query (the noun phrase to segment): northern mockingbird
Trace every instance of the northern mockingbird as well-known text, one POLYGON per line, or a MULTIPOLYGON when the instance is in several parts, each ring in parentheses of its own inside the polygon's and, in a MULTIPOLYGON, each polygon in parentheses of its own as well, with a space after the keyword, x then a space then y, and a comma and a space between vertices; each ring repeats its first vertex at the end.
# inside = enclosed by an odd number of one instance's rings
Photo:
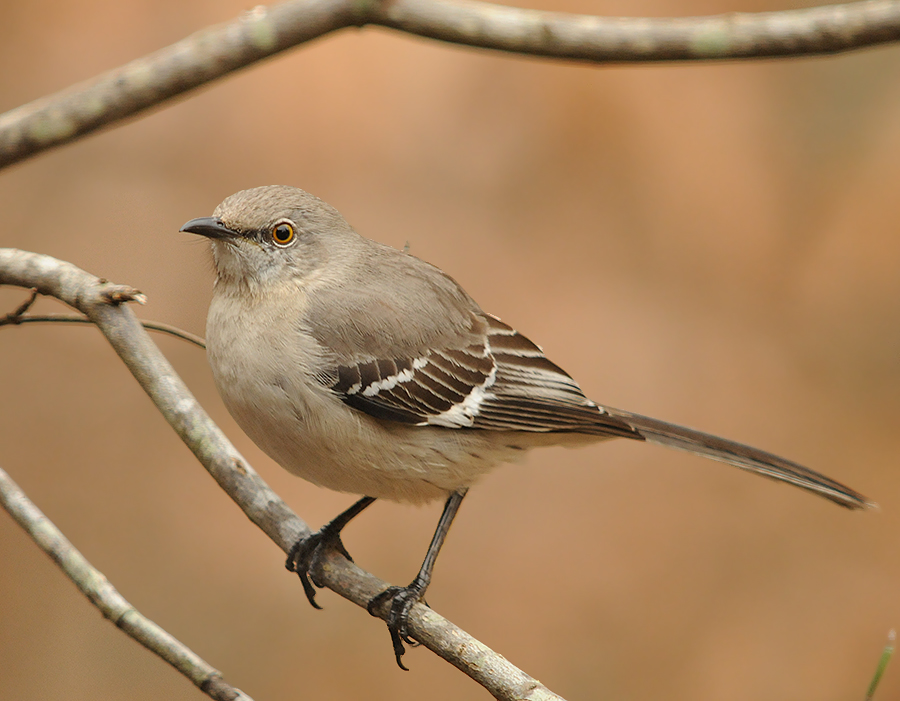
POLYGON ((389 627, 398 665, 408 642, 407 616, 428 587, 434 562, 466 491, 483 473, 535 446, 580 444, 620 437, 681 449, 807 489, 847 508, 858 509, 871 505, 860 493, 800 465, 748 446, 590 401, 569 375, 545 357, 540 347, 480 307, 454 280, 435 267, 411 255, 359 236, 334 207, 297 188, 271 185, 239 192, 219 204, 212 217, 192 219, 181 230, 211 238, 217 276, 207 322, 208 357, 217 387, 231 415, 256 444, 284 468, 320 486, 365 496, 319 531, 295 544, 287 566, 299 574, 309 601, 317 607, 311 572, 321 549, 334 546, 347 555, 340 541, 340 529, 377 498, 413 503, 446 498, 445 508, 421 569, 409 587, 391 587, 370 602, 369 611, 390 600, 389 627))

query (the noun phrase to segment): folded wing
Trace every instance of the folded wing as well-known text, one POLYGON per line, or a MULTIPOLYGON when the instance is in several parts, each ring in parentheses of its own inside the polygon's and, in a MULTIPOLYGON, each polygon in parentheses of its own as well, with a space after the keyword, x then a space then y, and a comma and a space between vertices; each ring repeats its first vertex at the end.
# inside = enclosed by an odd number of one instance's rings
POLYGON ((567 373, 546 358, 538 346, 498 319, 485 315, 482 319, 486 330, 478 339, 469 338, 458 347, 432 349, 416 358, 366 359, 356 364, 339 366, 320 376, 319 381, 337 394, 346 404, 377 418, 421 426, 436 426, 450 429, 574 433, 641 440, 693 453, 806 489, 847 508, 858 509, 873 505, 862 494, 803 466, 758 449, 684 427, 597 404, 588 399, 577 384, 567 373))

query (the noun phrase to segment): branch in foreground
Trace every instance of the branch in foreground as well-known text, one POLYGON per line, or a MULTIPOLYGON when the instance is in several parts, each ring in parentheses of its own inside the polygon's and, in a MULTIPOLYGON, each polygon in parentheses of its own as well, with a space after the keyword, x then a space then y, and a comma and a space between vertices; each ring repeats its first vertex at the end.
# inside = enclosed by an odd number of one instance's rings
POLYGON ((117 591, 103 574, 91 565, 63 534, 28 498, 17 484, 0 467, 0 503, 42 549, 52 558, 79 589, 101 612, 105 617, 145 647, 173 666, 210 697, 219 701, 253 701, 250 697, 225 682, 220 672, 211 666, 186 646, 139 612, 117 591))
POLYGON ((268 8, 260 6, 230 23, 209 27, 161 50, 58 93, 40 99, 0 115, 0 169, 44 151, 78 139, 285 50, 348 26, 380 25, 416 35, 469 46, 540 57, 585 61, 600 64, 633 62, 736 59, 831 54, 900 40, 900 0, 871 0, 790 11, 679 18, 612 18, 521 9, 468 0, 290 0, 268 8))
MULTIPOLYGON (((138 293, 134 289, 105 282, 68 263, 43 255, 12 249, 0 249, 0 283, 35 289, 41 294, 53 296, 81 311, 97 325, 166 419, 211 475, 252 521, 286 553, 300 536, 309 535, 309 529, 267 485, 231 444, 205 412, 143 329, 131 310, 119 303, 138 293)), ((416 604, 409 619, 411 634, 425 646, 458 668, 488 690, 495 698, 505 700, 551 701, 560 697, 478 641, 424 605, 416 604)), ((332 551, 322 562, 316 581, 361 607, 387 587, 385 583, 332 551)))

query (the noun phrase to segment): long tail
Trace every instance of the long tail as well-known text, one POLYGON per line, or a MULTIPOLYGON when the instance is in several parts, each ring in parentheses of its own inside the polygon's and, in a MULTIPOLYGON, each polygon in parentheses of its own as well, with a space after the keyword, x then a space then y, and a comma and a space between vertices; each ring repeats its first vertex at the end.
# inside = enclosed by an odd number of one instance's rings
POLYGON ((681 450, 733 465, 757 474, 792 484, 824 497, 844 507, 851 509, 873 508, 876 504, 854 490, 808 468, 770 453, 722 438, 651 418, 603 406, 610 416, 621 419, 646 441, 681 450))

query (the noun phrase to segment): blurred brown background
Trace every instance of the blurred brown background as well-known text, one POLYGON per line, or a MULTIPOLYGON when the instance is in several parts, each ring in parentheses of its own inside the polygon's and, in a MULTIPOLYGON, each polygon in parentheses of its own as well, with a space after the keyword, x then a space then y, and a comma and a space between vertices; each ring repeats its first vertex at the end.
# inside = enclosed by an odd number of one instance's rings
MULTIPOLYGON (((623 442, 573 451, 545 450, 493 473, 469 496, 438 565, 428 599, 435 608, 561 694, 572 699, 819 700, 862 698, 889 629, 900 624, 900 394, 900 196, 900 46, 832 58, 732 64, 602 68, 503 56, 366 28, 331 36, 235 76, 143 118, 0 173, 0 244, 56 255, 98 275, 142 288, 150 302, 137 313, 202 334, 212 280, 206 245, 176 231, 238 189, 276 182, 304 187, 337 206, 362 234, 411 251, 454 275, 484 306, 537 341, 598 401, 708 430, 792 457, 851 485, 881 503, 880 513, 850 513, 791 488, 672 451, 623 442)), ((277 549, 222 494, 168 427, 97 332, 90 328, 31 326, 0 329, 0 463, 136 607, 180 638, 256 699, 415 699, 486 698, 476 685, 423 649, 408 654, 409 674, 396 669, 384 625, 326 591, 323 612, 311 610, 277 549)), ((102 619, 8 517, 0 514, 0 680, 7 699, 197 699, 199 691, 102 619)), ((0 110, 9 109, 178 40, 207 24, 229 20, 248 7, 232 0, 37 0, 0 6, 0 110)), ((397 584, 411 580, 440 512, 382 503, 347 529, 346 541, 360 565, 397 584)), ((289 476, 258 451, 230 420, 215 393, 202 351, 163 337, 158 342, 208 410, 273 487, 314 527, 352 502, 289 476)), ((802 2, 595 2, 556 4, 555 8, 583 12, 657 15, 788 9, 802 2)), ((900 694, 900 663, 894 662, 877 697, 887 700, 900 694)), ((11 310, 25 294, 3 288, 0 312, 11 310)))

